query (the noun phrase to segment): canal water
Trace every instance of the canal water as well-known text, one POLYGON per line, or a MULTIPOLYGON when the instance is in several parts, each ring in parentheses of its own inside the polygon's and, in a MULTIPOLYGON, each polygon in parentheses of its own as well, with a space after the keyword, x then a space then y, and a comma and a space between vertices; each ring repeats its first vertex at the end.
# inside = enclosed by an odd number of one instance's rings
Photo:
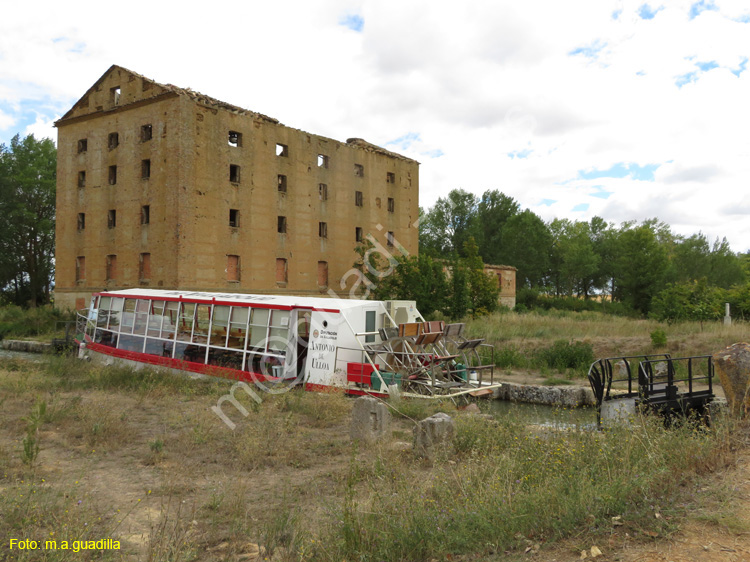
POLYGON ((522 423, 564 428, 571 427, 587 428, 596 426, 596 413, 594 407, 570 408, 556 407, 499 400, 491 400, 481 405, 483 411, 491 414, 497 418, 501 418, 509 416, 522 423))

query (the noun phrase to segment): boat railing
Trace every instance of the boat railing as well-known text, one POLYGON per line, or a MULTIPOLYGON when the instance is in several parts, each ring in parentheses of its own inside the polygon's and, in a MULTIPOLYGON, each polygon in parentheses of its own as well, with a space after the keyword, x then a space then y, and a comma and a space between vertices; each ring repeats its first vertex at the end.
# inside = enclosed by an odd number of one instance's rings
POLYGON ((647 406, 662 413, 677 412, 685 413, 690 410, 703 411, 708 403, 713 400, 713 380, 714 370, 712 357, 708 355, 674 358, 669 353, 638 356, 616 357, 599 359, 590 366, 588 377, 595 398, 597 411, 597 422, 601 425, 602 403, 612 400, 632 399, 638 405, 647 406))

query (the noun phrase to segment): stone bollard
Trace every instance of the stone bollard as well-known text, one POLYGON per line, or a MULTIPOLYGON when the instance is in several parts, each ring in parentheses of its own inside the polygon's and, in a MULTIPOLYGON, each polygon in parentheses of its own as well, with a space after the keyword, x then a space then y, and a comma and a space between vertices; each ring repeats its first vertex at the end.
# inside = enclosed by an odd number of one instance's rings
POLYGON ((413 449, 416 455, 432 458, 438 448, 449 445, 452 441, 455 435, 455 424, 453 419, 447 414, 441 412, 433 415, 417 423, 414 429, 414 440, 413 449))
POLYGON ((350 436, 352 440, 360 440, 366 442, 374 442, 387 434, 390 424, 391 418, 391 414, 386 405, 375 398, 363 396, 355 400, 352 412, 352 417, 350 429, 350 436))
POLYGON ((750 380, 750 343, 736 343, 713 355, 714 367, 723 388, 731 415, 737 417, 743 417, 750 408, 750 396, 748 396, 748 384, 750 380))

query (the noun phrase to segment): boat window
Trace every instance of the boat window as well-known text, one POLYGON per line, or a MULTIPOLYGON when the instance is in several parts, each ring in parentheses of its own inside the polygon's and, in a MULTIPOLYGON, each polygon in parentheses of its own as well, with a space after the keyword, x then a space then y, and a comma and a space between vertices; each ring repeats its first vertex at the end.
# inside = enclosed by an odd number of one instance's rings
POLYGON ((98 308, 94 309, 97 315, 96 318, 96 327, 101 328, 106 328, 108 323, 108 310, 111 298, 112 297, 100 297, 98 301, 98 308))
POLYGON ((271 329, 269 335, 268 349, 284 353, 288 345, 288 331, 290 311, 286 310, 273 310, 271 316, 271 329))
POLYGON ((178 324, 177 327, 177 340, 182 341, 190 341, 192 331, 193 319, 195 312, 195 303, 185 302, 181 304, 178 324))
POLYGON ((173 301, 167 301, 165 307, 164 317, 161 329, 161 337, 170 339, 174 336, 176 324, 177 324, 179 302, 173 301))
POLYGON ((94 342, 106 346, 111 347, 115 347, 117 343, 117 335, 112 332, 106 330, 96 329, 94 336, 94 342))
POLYGON ((164 301, 151 301, 151 310, 148 322, 148 336, 155 337, 159 337, 161 328, 165 303, 164 301))
POLYGON ((229 331, 229 335, 227 343, 227 347, 235 349, 243 349, 244 346, 250 309, 246 307, 232 307, 231 311, 229 331))
POLYGON ((175 353, 174 358, 177 359, 201 364, 205 364, 206 346, 187 343, 181 343, 179 342, 175 344, 175 353))
POLYGON ((147 326, 150 301, 141 299, 137 300, 135 318, 133 333, 135 334, 144 335, 146 331, 147 326))
POLYGON ((271 326, 276 327, 288 327, 289 323, 290 311, 286 310, 273 310, 271 317, 271 326))
POLYGON ((297 328, 299 337, 305 340, 309 340, 309 333, 311 313, 307 311, 303 312, 300 311, 298 318, 298 323, 297 328))
POLYGON ((144 345, 144 338, 142 337, 131 335, 121 334, 118 343, 117 348, 121 350, 137 352, 142 352, 144 345))
POLYGON ((196 312, 195 323, 193 333, 193 343, 207 343, 209 331, 211 312, 211 305, 203 304, 199 304, 196 308, 196 312))
POLYGON ((267 309, 257 309, 253 308, 251 313, 250 326, 250 333, 248 343, 248 349, 256 351, 265 351, 265 343, 267 335, 267 329, 270 311, 267 309))
POLYGON ((210 345, 215 346, 226 347, 226 341, 228 329, 228 325, 230 306, 214 306, 213 311, 213 315, 211 325, 211 332, 210 345))
POLYGON ((163 357, 171 357, 173 342, 150 338, 146 338, 145 353, 152 355, 163 357))
MULTIPOLYGON (((369 311, 365 311, 365 332, 376 332, 376 311, 372 310, 367 310, 369 311)), ((375 342, 375 334, 365 336, 365 342, 370 343, 375 342)))
POLYGON ((125 299, 117 297, 112 298, 110 306, 108 327, 112 330, 117 331, 119 330, 120 320, 122 313, 124 305, 125 299))
POLYGON ((136 300, 134 299, 126 299, 124 303, 124 309, 121 322, 120 329, 120 333, 132 333, 135 312, 136 300))
POLYGON ((242 369, 243 354, 242 351, 232 351, 217 349, 209 349, 208 360, 208 364, 212 365, 240 370, 242 369))

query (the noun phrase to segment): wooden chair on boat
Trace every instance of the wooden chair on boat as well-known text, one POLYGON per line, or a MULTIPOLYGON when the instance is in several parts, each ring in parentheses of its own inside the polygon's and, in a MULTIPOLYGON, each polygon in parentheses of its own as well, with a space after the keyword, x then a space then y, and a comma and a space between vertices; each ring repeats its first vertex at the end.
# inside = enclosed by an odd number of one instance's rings
POLYGON ((479 354, 478 348, 483 345, 484 338, 479 339, 467 340, 458 345, 457 352, 463 359, 463 363, 468 371, 476 371, 479 375, 478 379, 481 384, 482 378, 483 371, 489 370, 491 381, 494 381, 494 364, 482 365, 482 359, 479 354))

